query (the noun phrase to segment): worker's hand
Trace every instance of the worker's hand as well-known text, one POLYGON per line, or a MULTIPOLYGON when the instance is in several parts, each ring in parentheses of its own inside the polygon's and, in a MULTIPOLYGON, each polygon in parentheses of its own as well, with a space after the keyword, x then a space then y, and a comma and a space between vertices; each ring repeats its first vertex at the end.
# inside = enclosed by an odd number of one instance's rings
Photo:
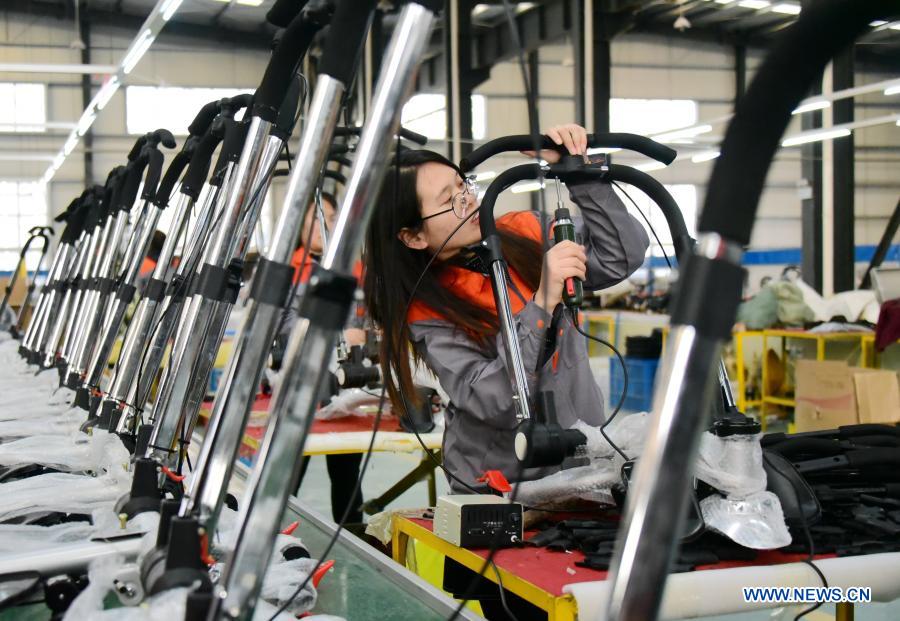
POLYGON ((547 312, 551 314, 558 303, 561 301, 565 280, 572 277, 584 280, 586 276, 586 267, 587 259, 585 247, 567 240, 556 244, 546 253, 541 278, 541 283, 534 297, 534 301, 547 312))
MULTIPOLYGON (((587 147, 587 132, 585 128, 573 123, 572 124, 559 125, 551 127, 544 132, 557 145, 564 146, 570 155, 582 155, 586 153, 587 147)), ((542 150, 539 155, 540 159, 543 159, 551 164, 558 162, 560 158, 560 154, 554 150, 542 150)), ((534 157, 534 151, 523 151, 524 154, 530 157, 534 157)))
POLYGON ((344 338, 347 345, 351 347, 357 345, 361 346, 365 344, 366 340, 366 334, 365 330, 355 328, 351 328, 344 331, 344 338))

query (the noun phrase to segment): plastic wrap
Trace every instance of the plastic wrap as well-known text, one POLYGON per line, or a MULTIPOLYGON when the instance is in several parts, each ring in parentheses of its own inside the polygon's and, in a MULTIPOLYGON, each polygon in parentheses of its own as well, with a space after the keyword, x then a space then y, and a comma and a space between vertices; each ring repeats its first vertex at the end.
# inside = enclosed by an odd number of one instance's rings
POLYGON ((82 542, 90 538, 94 531, 94 526, 88 522, 69 522, 50 526, 43 526, 12 524, 0 524, 0 555, 16 553, 22 553, 54 547, 63 544, 82 542))
MULTIPOLYGON (((85 418, 83 410, 72 409, 50 415, 32 416, 22 417, 15 420, 0 420, 0 439, 5 442, 20 438, 35 438, 35 442, 39 436, 65 436, 71 446, 74 441, 75 434, 83 436, 79 429, 85 418)), ((4 453, 2 444, 0 446, 0 454, 4 453)), ((0 464, 4 463, 0 456, 0 464)))
POLYGON ((721 437, 708 432, 702 435, 696 466, 696 477, 728 496, 732 498, 746 497, 765 490, 768 485, 762 461, 762 452, 760 441, 762 434, 750 435, 736 435, 721 437))
POLYGON ((93 615, 103 611, 103 602, 119 569, 125 562, 123 556, 115 555, 98 558, 89 564, 88 571, 89 584, 73 601, 63 617, 64 621, 84 621, 94 618, 93 615))
POLYGON ((619 481, 619 468, 614 460, 599 460, 589 465, 567 469, 537 480, 521 482, 518 488, 517 501, 532 506, 561 503, 581 499, 611 505, 614 501, 610 491, 613 485, 619 481))
MULTIPOLYGON (((365 416, 377 410, 380 400, 380 390, 369 392, 359 388, 342 389, 339 394, 333 397, 330 402, 315 413, 315 418, 324 420, 352 416, 365 416)), ((385 397, 385 410, 390 410, 389 401, 385 397)))
MULTIPOLYGON (((630 457, 638 456, 642 451, 650 418, 647 412, 628 414, 621 413, 615 419, 605 430, 606 435, 624 452, 630 457)), ((580 454, 593 459, 612 457, 617 454, 598 428, 579 420, 570 427, 580 431, 587 437, 587 444, 581 449, 580 454)))
POLYGON ((742 546, 754 549, 776 549, 790 544, 792 540, 785 523, 782 508, 776 495, 767 491, 761 491, 740 499, 726 498, 719 495, 713 495, 701 500, 700 505, 702 516, 707 527, 726 536, 742 546))
POLYGON ((112 471, 97 477, 63 473, 46 474, 6 483, 0 485, 0 522, 21 517, 28 517, 54 512, 81 514, 89 514, 106 504, 111 504, 130 490, 130 474, 120 467, 117 471, 112 471))
POLYGON ((91 436, 76 432, 78 435, 44 435, 27 437, 11 442, 0 444, 0 466, 13 467, 26 464, 39 464, 67 472, 98 472, 128 463, 130 455, 118 436, 100 430, 91 436))
POLYGON ((393 517, 398 516, 416 518, 420 518, 428 510, 423 508, 421 509, 410 509, 388 510, 377 513, 369 517, 366 525, 365 534, 373 537, 380 541, 383 545, 388 545, 392 539, 393 517))
MULTIPOLYGON (((308 575, 315 567, 318 561, 310 558, 303 558, 290 561, 278 560, 270 565, 264 579, 260 597, 267 602, 279 607, 289 600, 299 586, 306 580, 308 575)), ((299 615, 314 608, 317 598, 317 591, 310 579, 300 593, 292 599, 287 610, 294 615, 299 615)))

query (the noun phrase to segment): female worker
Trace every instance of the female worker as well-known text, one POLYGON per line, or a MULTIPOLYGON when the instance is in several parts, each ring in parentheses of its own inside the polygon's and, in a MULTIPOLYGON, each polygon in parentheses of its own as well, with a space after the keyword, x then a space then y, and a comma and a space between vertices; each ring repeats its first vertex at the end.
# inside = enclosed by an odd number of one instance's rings
MULTIPOLYGON (((511 481, 520 471, 514 451, 516 415, 489 277, 475 250, 481 238, 474 191, 458 167, 439 154, 427 151, 407 151, 400 154, 396 166, 389 169, 367 239, 364 287, 367 310, 383 331, 381 361, 394 411, 403 412, 403 401, 414 404, 410 357, 432 369, 449 397, 443 442, 443 461, 455 493, 483 487, 477 482, 486 470, 500 470, 511 481), (436 255, 433 265, 422 275, 427 262, 436 255), (408 299, 421 275, 412 304, 408 299)), ((589 366, 585 338, 577 333, 567 317, 557 313, 554 332, 548 332, 567 277, 583 279, 586 290, 602 289, 622 281, 642 264, 649 240, 641 224, 632 217, 607 183, 594 180, 568 184, 571 200, 581 209, 583 246, 566 240, 543 251, 540 215, 529 211, 509 213, 496 219, 511 277, 508 288, 531 395, 552 390, 559 424, 566 429, 579 419, 595 426, 603 422, 603 399, 589 366)), ((552 127, 546 134, 572 155, 584 154, 587 147, 586 130, 574 124, 552 127)), ((522 479, 536 478, 553 471, 546 469, 525 469, 522 479)), ((551 150, 540 153, 550 164, 558 161, 560 154, 551 150)))

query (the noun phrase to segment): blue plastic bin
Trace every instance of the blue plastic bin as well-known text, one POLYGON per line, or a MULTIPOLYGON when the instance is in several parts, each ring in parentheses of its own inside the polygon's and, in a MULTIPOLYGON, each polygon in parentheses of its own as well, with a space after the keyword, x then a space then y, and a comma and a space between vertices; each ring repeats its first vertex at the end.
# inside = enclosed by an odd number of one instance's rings
MULTIPOLYGON (((645 359, 624 357, 628 373, 628 391, 622 410, 634 412, 648 411, 651 409, 654 384, 656 373, 659 363, 659 359, 645 359)), ((621 398, 624 382, 623 369, 617 358, 610 357, 610 387, 608 398, 613 409, 621 398)))

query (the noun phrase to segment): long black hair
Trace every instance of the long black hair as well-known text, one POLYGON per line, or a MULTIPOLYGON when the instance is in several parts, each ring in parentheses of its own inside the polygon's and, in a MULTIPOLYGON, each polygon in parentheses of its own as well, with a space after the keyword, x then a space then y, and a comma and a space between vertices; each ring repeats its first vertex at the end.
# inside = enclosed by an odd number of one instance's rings
MULTIPOLYGON (((399 153, 387 173, 375 212, 368 230, 364 255, 365 269, 364 288, 367 310, 382 332, 380 359, 385 383, 395 412, 406 413, 397 384, 411 403, 415 403, 417 392, 413 389, 410 354, 418 364, 421 360, 415 349, 410 347, 410 333, 405 315, 416 283, 422 277, 415 291, 416 301, 435 311, 484 346, 489 338, 497 334, 499 324, 495 313, 467 299, 458 296, 439 282, 441 263, 436 260, 432 268, 424 272, 431 257, 430 251, 410 248, 398 238, 398 233, 405 228, 416 230, 422 225, 420 199, 417 193, 416 182, 419 167, 427 163, 437 163, 450 167, 463 177, 459 167, 442 155, 428 150, 407 150, 399 153)), ((509 265, 533 291, 539 287, 541 273, 541 244, 535 240, 514 234, 501 228, 499 232, 504 255, 509 265)))

